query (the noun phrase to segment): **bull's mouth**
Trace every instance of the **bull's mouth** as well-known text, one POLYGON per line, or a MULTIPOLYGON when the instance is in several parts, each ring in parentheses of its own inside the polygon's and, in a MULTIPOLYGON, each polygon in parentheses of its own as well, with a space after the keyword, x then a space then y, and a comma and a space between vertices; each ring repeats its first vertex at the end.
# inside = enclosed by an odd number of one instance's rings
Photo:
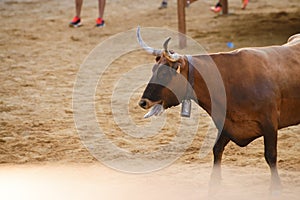
POLYGON ((164 109, 162 105, 163 104, 156 104, 152 106, 149 112, 144 115, 144 118, 148 118, 152 116, 157 116, 161 115, 164 111, 164 109))
POLYGON ((144 118, 148 118, 152 116, 157 116, 161 115, 164 111, 165 109, 163 105, 163 101, 160 100, 160 101, 153 102, 147 99, 141 99, 139 103, 140 106, 145 109, 150 109, 150 111, 144 115, 144 118))

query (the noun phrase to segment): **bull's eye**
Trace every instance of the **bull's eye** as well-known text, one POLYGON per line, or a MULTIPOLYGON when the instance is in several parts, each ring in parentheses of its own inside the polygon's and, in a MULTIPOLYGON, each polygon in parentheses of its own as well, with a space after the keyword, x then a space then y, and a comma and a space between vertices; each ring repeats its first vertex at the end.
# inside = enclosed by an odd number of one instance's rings
POLYGON ((162 65, 158 68, 157 73, 157 77, 160 82, 164 84, 168 83, 171 79, 173 74, 174 74, 174 71, 176 74, 176 71, 168 66, 164 65, 162 65))
POLYGON ((157 63, 160 59, 161 57, 161 56, 157 56, 155 60, 156 60, 157 63))

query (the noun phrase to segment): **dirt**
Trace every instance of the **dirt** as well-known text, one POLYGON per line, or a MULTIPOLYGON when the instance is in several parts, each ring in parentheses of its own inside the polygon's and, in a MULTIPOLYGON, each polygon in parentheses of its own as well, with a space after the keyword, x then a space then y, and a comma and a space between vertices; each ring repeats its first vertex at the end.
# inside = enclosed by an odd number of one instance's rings
MULTIPOLYGON (((91 51, 99 44, 118 34, 134 29, 139 25, 143 27, 157 27, 177 31, 177 13, 175 0, 169 1, 169 9, 157 10, 160 1, 130 0, 107 0, 105 11, 106 26, 100 29, 93 27, 97 16, 97 1, 84 1, 82 14, 83 26, 79 28, 69 28, 68 24, 74 14, 74 3, 69 1, 3 0, 0 4, 0 58, 1 62, 0 81, 0 161, 3 170, 13 169, 21 164, 27 166, 62 165, 93 165, 99 161, 87 150, 77 132, 73 116, 72 98, 76 77, 82 64, 91 51)), ((198 1, 190 5, 186 10, 187 35, 197 41, 209 53, 233 50, 227 47, 227 42, 232 42, 235 48, 284 44, 291 35, 300 32, 300 2, 296 0, 275 1, 259 0, 251 0, 246 10, 240 10, 240 0, 231 0, 229 5, 230 9, 228 17, 213 13, 208 8, 216 2, 212 1, 198 1)), ((154 62, 154 58, 140 51, 120 57, 111 64, 111 71, 106 73, 103 80, 96 90, 96 114, 99 124, 117 146, 134 153, 141 153, 155 150, 161 145, 171 143, 179 119, 177 107, 167 112, 167 120, 163 131, 151 140, 130 139, 115 123, 110 105, 112 92, 118 78, 138 65, 154 62)), ((241 148, 232 143, 227 146, 223 158, 223 165, 234 170, 224 175, 227 188, 239 179, 230 175, 240 172, 246 172, 246 179, 259 172, 253 182, 247 182, 245 187, 254 184, 268 185, 269 170, 264 158, 263 139, 259 138, 246 147, 241 148), (259 181, 259 176, 263 176, 263 181, 259 181)), ((299 156, 300 124, 280 130, 278 140, 278 168, 286 189, 284 194, 290 193, 290 199, 296 199, 300 192, 300 161, 299 156)), ((202 165, 207 181, 212 161, 212 152, 199 159, 199 151, 211 119, 201 110, 200 127, 184 154, 172 165, 171 172, 167 170, 153 176, 166 178, 178 173, 183 175, 176 178, 183 179, 196 175, 202 165)), ((131 97, 129 111, 134 123, 142 125, 150 122, 142 119, 145 112, 136 105, 144 87, 140 87, 131 97)), ((199 174, 187 184, 201 186, 197 181, 202 178, 199 174)), ((194 192, 187 185, 188 193, 194 192)), ((157 41, 164 38, 152 38, 157 41)), ((126 183, 127 177, 121 178, 126 183)), ((150 182, 155 184, 154 177, 150 182)), ((109 152, 104 152, 110 157, 109 152)), ((204 179, 198 181, 203 183, 204 179)))

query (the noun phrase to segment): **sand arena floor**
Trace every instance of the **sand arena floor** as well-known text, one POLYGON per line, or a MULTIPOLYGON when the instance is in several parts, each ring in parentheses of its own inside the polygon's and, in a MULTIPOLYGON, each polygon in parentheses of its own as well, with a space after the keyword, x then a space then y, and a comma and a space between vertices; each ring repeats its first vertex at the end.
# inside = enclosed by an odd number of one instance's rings
MULTIPOLYGON (((143 27, 160 27, 177 31, 176 0, 169 1, 169 9, 157 10, 160 1, 130 0, 107 0, 105 12, 106 25, 102 30, 94 27, 97 10, 97 1, 85 0, 82 13, 83 26, 77 29, 69 28, 68 24, 74 14, 74 3, 69 1, 3 0, 0 4, 0 59, 1 63, 0 82, 0 174, 1 194, 8 199, 40 199, 42 192, 49 199, 98 199, 102 197, 106 199, 198 199, 206 197, 212 160, 212 152, 203 158, 199 158, 199 150, 210 122, 209 117, 203 113, 200 127, 192 143, 178 160, 166 169, 153 173, 141 175, 125 174, 106 168, 94 158, 82 143, 77 133, 73 116, 72 101, 73 89, 79 68, 94 47, 113 36, 135 28, 139 25, 143 27)), ((300 2, 296 0, 275 1, 259 0, 251 0, 246 10, 240 10, 240 1, 236 0, 229 1, 231 14, 227 16, 219 16, 208 10, 215 2, 206 0, 193 3, 186 11, 187 34, 202 45, 207 52, 230 51, 226 42, 234 42, 235 48, 255 46, 278 45, 285 43, 291 34, 300 33, 300 2)), ((268 196, 269 170, 263 155, 263 142, 261 137, 243 149, 231 143, 227 146, 223 158, 223 189, 214 197, 218 199, 264 199, 268 196)), ((131 140, 116 126, 112 115, 110 98, 117 78, 137 65, 154 62, 154 58, 141 51, 116 59, 111 66, 112 71, 105 73, 105 83, 98 86, 96 92, 96 112, 99 123, 118 147, 136 153, 136 146, 140 147, 139 151, 143 150, 144 140, 131 140)), ((300 161, 299 157, 300 125, 280 130, 278 141, 278 168, 284 186, 282 199, 297 199, 300 194, 300 161)), ((152 142, 159 146, 168 143, 174 137, 172 133, 179 109, 175 108, 168 112, 168 120, 163 133, 152 142)), ((137 106, 139 95, 133 95, 130 101, 130 116, 138 124, 147 123, 141 118, 146 112, 137 106)), ((153 38, 159 40, 163 38, 153 38)))

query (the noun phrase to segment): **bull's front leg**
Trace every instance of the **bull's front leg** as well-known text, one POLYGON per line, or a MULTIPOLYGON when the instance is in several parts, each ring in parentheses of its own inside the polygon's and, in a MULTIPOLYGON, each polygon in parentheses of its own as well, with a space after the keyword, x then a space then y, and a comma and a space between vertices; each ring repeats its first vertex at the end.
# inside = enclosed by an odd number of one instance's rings
POLYGON ((224 149, 230 140, 229 138, 222 133, 221 134, 218 140, 214 146, 213 150, 214 160, 213 167, 211 175, 210 186, 215 186, 220 184, 221 178, 221 162, 224 149))

